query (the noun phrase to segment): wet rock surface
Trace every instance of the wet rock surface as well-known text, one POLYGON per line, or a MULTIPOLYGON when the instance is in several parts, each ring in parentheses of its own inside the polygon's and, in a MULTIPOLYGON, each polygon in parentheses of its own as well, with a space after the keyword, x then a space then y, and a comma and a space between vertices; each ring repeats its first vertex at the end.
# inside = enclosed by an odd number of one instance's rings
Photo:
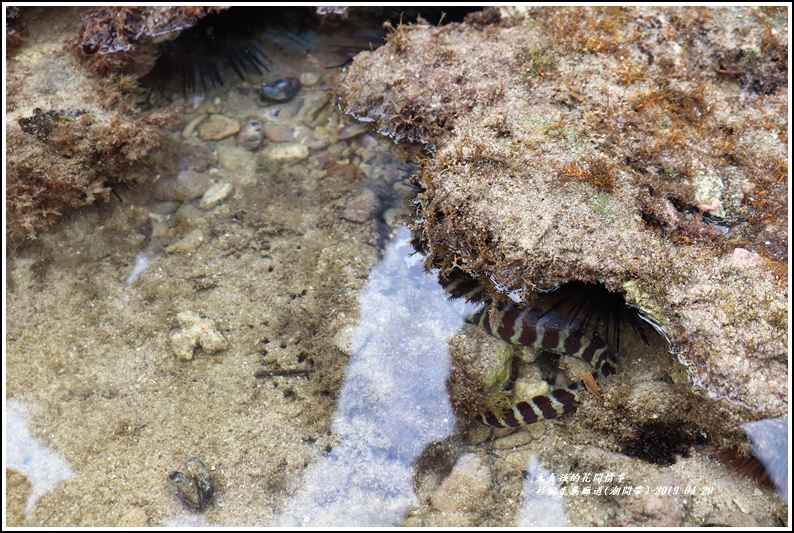
POLYGON ((733 401, 737 420, 787 414, 787 264, 786 83, 781 75, 779 58, 787 54, 785 12, 736 9, 539 9, 490 12, 491 25, 473 17, 469 25, 399 26, 382 49, 358 55, 339 86, 339 107, 357 119, 373 121, 379 131, 400 140, 423 144, 431 155, 417 173, 417 183, 427 190, 419 196, 419 208, 432 256, 460 264, 502 286, 529 295, 537 288, 552 288, 571 280, 603 283, 612 291, 620 292, 664 328, 688 374, 693 389, 712 398, 733 401), (766 42, 766 51, 734 70, 724 70, 724 59, 754 40, 766 42), (737 264, 732 258, 737 247, 760 254, 764 264, 737 264), (739 221, 726 234, 715 229, 713 216, 739 221), (696 38, 682 28, 694 25, 701 29, 696 38))

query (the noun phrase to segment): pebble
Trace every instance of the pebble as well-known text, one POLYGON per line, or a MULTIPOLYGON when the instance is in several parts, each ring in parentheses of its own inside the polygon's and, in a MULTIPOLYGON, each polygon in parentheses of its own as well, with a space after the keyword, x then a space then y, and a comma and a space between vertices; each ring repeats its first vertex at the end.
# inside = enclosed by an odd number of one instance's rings
POLYGON ((329 146, 330 142, 325 139, 321 139, 315 140, 311 139, 304 142, 305 145, 311 150, 320 151, 318 150, 323 150, 329 146))
POLYGON ((294 130, 290 125, 269 123, 264 126, 264 135, 268 141, 276 143, 291 142, 294 138, 294 130))
POLYGON ((200 138, 206 141, 215 141, 224 139, 237 134, 241 130, 241 125, 239 121, 224 116, 219 114, 215 114, 210 116, 207 120, 201 123, 198 130, 200 138))
POLYGON ((256 151, 261 145, 264 139, 264 134, 262 122, 261 120, 255 117, 248 117, 244 121, 236 140, 238 145, 250 151, 256 151))
POLYGON ((385 210, 383 214, 383 219, 385 223, 391 227, 394 227, 396 221, 398 221, 398 217, 405 211, 400 208, 390 208, 385 210))
POLYGON ((225 146, 223 145, 218 148, 218 159, 219 165, 233 176, 234 183, 238 185, 245 185, 255 182, 255 176, 257 164, 256 155, 250 151, 240 146, 225 146))
POLYGON ((347 325, 340 328, 334 336, 333 339, 334 344, 345 354, 352 357, 354 355, 353 344, 356 328, 352 325, 347 325))
POLYGON ((285 120, 291 119, 298 115, 304 104, 304 98, 298 98, 293 100, 289 103, 285 105, 277 111, 276 115, 280 120, 285 120))
POLYGON ((496 439, 493 443, 493 447, 496 449, 509 449, 525 445, 533 441, 533 435, 527 431, 518 431, 507 436, 496 439))
POLYGON ((300 144, 286 144, 288 145, 283 145, 271 147, 266 153, 265 156, 269 159, 275 161, 288 161, 303 160, 309 157, 309 150, 307 146, 300 144))
POLYGON ((350 139, 363 134, 368 131, 368 127, 364 124, 349 124, 340 129, 338 133, 338 140, 345 140, 350 139))
POLYGON ((193 350, 199 344, 206 354, 211 354, 226 349, 228 345, 227 341, 217 329, 213 320, 204 318, 192 311, 184 311, 177 314, 177 319, 181 328, 171 336, 171 344, 173 352, 181 359, 190 361, 193 357, 193 350))
POLYGON ((200 208, 208 211, 224 200, 229 197, 233 190, 232 184, 228 182, 218 182, 210 187, 203 195, 199 204, 200 208))
POLYGON ((172 217, 172 227, 179 233, 184 233, 193 227, 205 214, 193 203, 186 203, 181 204, 172 217))
POLYGON ((183 138, 188 139, 193 133, 198 125, 204 121, 209 115, 205 114, 201 114, 190 120, 183 130, 181 134, 183 138))
POLYGON ((197 172, 190 170, 179 172, 173 186, 173 199, 179 201, 187 201, 201 197, 204 193, 212 184, 212 178, 206 174, 197 172))
POLYGON ((299 79, 292 77, 287 77, 270 84, 263 85, 261 91, 263 103, 274 102, 285 102, 296 96, 300 90, 301 84, 299 79))
POLYGON ((466 429, 466 438, 469 444, 476 445, 484 442, 491 436, 491 428, 478 421, 472 421, 466 429))
POLYGON ((359 172, 357 166, 350 164, 337 164, 326 172, 325 178, 329 178, 333 180, 339 180, 345 183, 353 183, 358 178, 359 172))
POLYGON ((148 208, 150 213, 153 213, 159 215, 165 215, 173 213, 181 206, 181 202, 177 201, 170 201, 162 201, 151 204, 148 208))
POLYGON ((763 257, 759 254, 755 252, 750 252, 749 250, 742 248, 735 248, 730 260, 735 266, 745 268, 763 264, 763 257))
POLYGON ((433 507, 442 512, 462 512, 475 508, 485 494, 491 487, 491 472, 487 465, 476 454, 470 453, 460 457, 448 477, 430 497, 433 507))
POLYGON ((320 74, 316 72, 305 72, 300 74, 299 79, 300 83, 304 86, 310 87, 316 85, 320 80, 320 74))
POLYGON ((174 253, 178 252, 183 253, 194 253, 201 245, 204 239, 204 235, 202 229, 196 228, 185 235, 182 239, 165 248, 165 252, 170 253, 174 253))
POLYGON ((361 192, 356 195, 349 198, 342 214, 342 218, 354 222, 362 223, 370 220, 380 207, 380 202, 375 192, 365 187, 361 192))

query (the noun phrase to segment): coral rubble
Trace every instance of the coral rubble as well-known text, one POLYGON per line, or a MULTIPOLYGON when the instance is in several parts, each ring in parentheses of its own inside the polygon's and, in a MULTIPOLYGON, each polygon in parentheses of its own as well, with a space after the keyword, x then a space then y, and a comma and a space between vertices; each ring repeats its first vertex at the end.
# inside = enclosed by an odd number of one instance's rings
POLYGON ((781 416, 787 412, 787 290, 788 234, 787 11, 783 8, 607 8, 488 9, 461 24, 396 26, 382 49, 358 55, 337 87, 340 109, 398 140, 422 144, 432 154, 417 171, 417 182, 426 190, 418 198, 418 216, 433 260, 443 259, 499 285, 528 295, 536 289, 549 289, 573 280, 601 283, 621 293, 666 331, 696 390, 752 408, 751 417, 781 416))

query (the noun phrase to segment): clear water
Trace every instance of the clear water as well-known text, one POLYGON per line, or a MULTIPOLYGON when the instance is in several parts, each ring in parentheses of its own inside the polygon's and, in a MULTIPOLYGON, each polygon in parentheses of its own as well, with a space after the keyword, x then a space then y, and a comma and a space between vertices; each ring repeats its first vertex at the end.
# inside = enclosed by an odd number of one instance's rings
MULTIPOLYGON (((280 34, 263 39, 273 71, 243 81, 228 77, 226 85, 193 97, 165 94, 180 110, 180 123, 168 133, 181 147, 173 167, 232 184, 235 192, 212 209, 201 210, 198 198, 174 204, 160 192, 179 172, 154 177, 143 167, 139 186, 118 191, 123 200, 73 214, 46 234, 7 252, 6 456, 9 524, 61 526, 122 525, 335 526, 533 526, 655 524, 776 525, 784 507, 768 489, 760 489, 698 452, 670 467, 654 467, 626 457, 581 429, 580 413, 495 438, 454 415, 446 385, 452 371, 451 339, 467 338, 463 323, 431 276, 420 282, 409 271, 408 232, 398 216, 412 190, 405 182, 412 167, 408 155, 374 133, 338 140, 346 119, 330 107, 324 127, 306 123, 305 110, 328 95, 335 75, 316 66, 338 64, 333 36, 311 35, 296 41, 280 34), (227 114, 240 121, 249 115, 293 129, 295 141, 267 144, 256 154, 235 151, 234 137, 220 141, 181 138, 181 126, 203 112, 227 114), (192 361, 180 361, 172 351, 171 336, 180 329, 176 314, 188 310, 208 319, 229 344, 227 349, 207 355, 198 347, 192 361), (211 470, 217 493, 202 512, 185 508, 166 486, 167 476, 195 456, 211 470), (605 483, 560 481, 561 474, 599 474, 598 468, 635 478, 657 494, 595 498, 573 492, 573 485, 595 489, 605 483), (302 107, 292 103, 261 107, 255 85, 304 72, 320 73, 321 83, 301 90, 302 107), (277 162, 261 155, 275 145, 311 145, 308 158, 277 162), (344 218, 363 190, 372 210, 358 222, 344 218), (170 250, 197 229, 202 233, 198 244, 170 250), (699 480, 697 494, 682 494, 699 480)), ((653 375, 652 365, 668 357, 666 343, 658 338, 650 349, 628 339, 620 357, 642 349, 626 366, 628 375, 653 375)))

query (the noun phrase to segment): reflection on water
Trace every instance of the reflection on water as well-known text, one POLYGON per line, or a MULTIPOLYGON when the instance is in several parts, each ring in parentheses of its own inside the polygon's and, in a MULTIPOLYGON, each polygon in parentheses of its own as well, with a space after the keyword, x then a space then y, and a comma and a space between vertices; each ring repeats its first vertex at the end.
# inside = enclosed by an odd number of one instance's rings
POLYGON ((6 406, 6 419, 5 430, 7 467, 21 473, 29 480, 32 485, 31 493, 26 501, 26 520, 31 521, 37 503, 41 496, 53 490, 63 481, 73 476, 70 465, 33 437, 28 430, 28 410, 24 403, 14 400, 8 400, 6 406))
POLYGON ((338 412, 332 427, 342 442, 328 458, 307 472, 303 487, 277 521, 275 525, 334 525, 379 526, 400 524, 408 508, 417 503, 413 490, 413 462, 428 444, 446 437, 454 431, 454 418, 445 386, 450 364, 447 341, 463 324, 463 319, 447 305, 444 290, 436 284, 435 290, 419 287, 405 262, 412 250, 406 244, 410 233, 402 228, 396 241, 389 246, 382 262, 372 273, 360 300, 360 317, 354 340, 354 352, 338 404, 338 412))
POLYGON ((524 479, 523 494, 517 526, 522 527, 563 527, 569 525, 565 514, 563 498, 559 491, 559 485, 552 480, 551 472, 543 468, 540 464, 537 456, 532 456, 528 463, 524 479))
POLYGON ((788 418, 777 418, 745 423, 741 425, 748 435, 753 444, 753 455, 762 462, 770 477, 770 481, 775 484, 777 495, 786 500, 788 496, 788 418))

